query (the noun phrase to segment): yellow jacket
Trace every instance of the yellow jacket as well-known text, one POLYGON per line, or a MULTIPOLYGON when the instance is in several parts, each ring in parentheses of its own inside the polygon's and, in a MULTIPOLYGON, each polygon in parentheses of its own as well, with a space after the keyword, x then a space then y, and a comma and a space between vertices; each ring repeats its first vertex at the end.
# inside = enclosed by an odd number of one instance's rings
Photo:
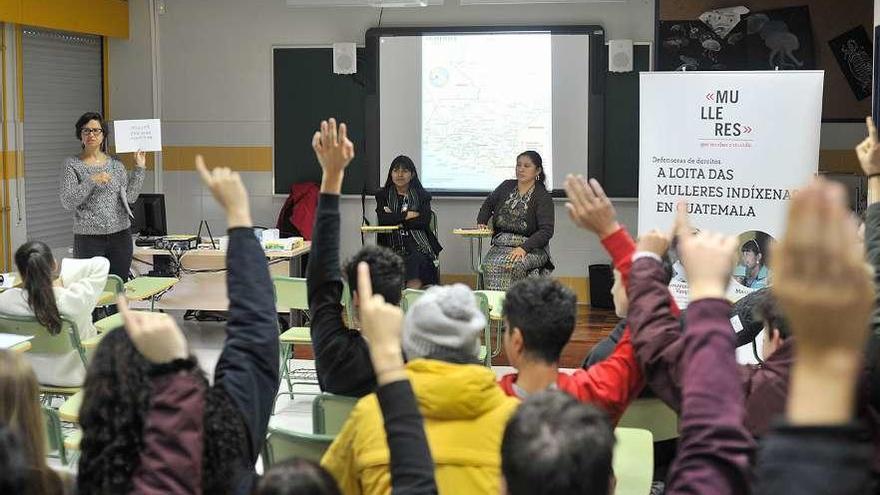
MULTIPOLYGON (((419 359, 407 363, 407 369, 425 424, 426 434, 435 465, 436 480, 440 494, 497 494, 500 488, 501 442, 506 422, 520 403, 517 399, 506 396, 497 384, 494 371, 479 365, 461 365, 426 359, 419 359)), ((383 417, 375 393, 360 400, 343 428, 320 462, 334 477, 345 495, 382 495, 391 493, 390 462, 383 417)))

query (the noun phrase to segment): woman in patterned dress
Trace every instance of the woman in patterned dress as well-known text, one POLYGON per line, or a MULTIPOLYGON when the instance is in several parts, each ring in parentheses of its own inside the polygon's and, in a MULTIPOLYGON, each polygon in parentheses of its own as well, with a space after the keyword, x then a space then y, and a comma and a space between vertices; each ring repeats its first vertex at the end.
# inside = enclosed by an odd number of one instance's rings
POLYGON ((494 231, 490 248, 483 262, 482 268, 485 288, 493 290, 507 290, 512 283, 529 276, 547 275, 554 268, 550 258, 549 242, 553 235, 555 222, 552 198, 545 185, 545 176, 540 155, 534 151, 527 151, 517 156, 516 179, 504 181, 490 194, 481 207, 477 220, 479 226, 486 227, 491 217, 494 231))

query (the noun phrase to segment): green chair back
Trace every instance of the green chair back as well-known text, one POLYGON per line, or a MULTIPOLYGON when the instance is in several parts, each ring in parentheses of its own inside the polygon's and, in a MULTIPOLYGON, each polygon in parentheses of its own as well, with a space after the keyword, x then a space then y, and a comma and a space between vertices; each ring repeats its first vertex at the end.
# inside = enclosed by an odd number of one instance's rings
POLYGON ((277 307, 278 306, 285 309, 291 309, 308 311, 309 307, 307 292, 307 282, 305 278, 297 278, 282 276, 274 276, 273 281, 275 289, 277 307))
POLYGON ((334 435, 339 433, 347 420, 352 410, 359 400, 358 398, 324 393, 313 398, 312 410, 313 428, 313 434, 334 435))
MULTIPOLYGON (((479 310, 483 313, 486 323, 484 327, 484 334, 483 338, 484 348, 483 352, 481 353, 483 362, 486 366, 491 366, 491 359, 492 355, 491 348, 491 327, 489 297, 484 293, 477 291, 474 294, 479 310)), ((408 311, 416 301, 420 297, 426 292, 422 290, 410 289, 405 289, 402 294, 401 305, 404 312, 408 311)))
POLYGON ((616 441, 613 454, 613 468, 617 481, 615 495, 646 495, 650 493, 653 477, 654 460, 653 455, 653 438, 650 432, 642 429, 616 427, 615 431, 616 441))
POLYGON ((351 326, 354 325, 354 308, 352 295, 347 282, 343 281, 343 289, 341 299, 341 303, 345 312, 345 316, 349 325, 351 326))
POLYGON ((125 291, 124 283, 122 279, 118 276, 113 274, 109 274, 105 285, 104 292, 111 292, 114 294, 119 294, 125 291))
POLYGON ((679 437, 679 419, 677 414, 661 400, 656 398, 640 398, 632 402, 627 408, 618 424, 621 427, 645 429, 651 432, 654 440, 658 442, 673 439, 679 437))
POLYGON ((60 332, 56 335, 50 334, 47 328, 41 324, 32 316, 16 316, 0 314, 0 333, 4 333, 33 336, 30 342, 31 346, 30 352, 35 353, 64 355, 74 350, 78 352, 84 366, 88 365, 84 348, 81 343, 78 329, 73 321, 62 316, 62 326, 60 332))
POLYGON ((318 435, 298 432, 270 426, 268 430, 268 435, 266 440, 262 457, 263 461, 263 473, 267 472, 272 466, 289 459, 302 458, 319 462, 335 437, 331 435, 318 435))
POLYGON ((401 308, 406 313, 412 305, 418 298, 422 296, 425 292, 424 290, 412 289, 407 288, 403 290, 400 304, 401 308))
POLYGON ((61 460, 62 464, 67 465, 68 459, 60 421, 56 411, 44 405, 41 407, 43 418, 45 422, 46 438, 46 451, 50 457, 56 457, 61 460))

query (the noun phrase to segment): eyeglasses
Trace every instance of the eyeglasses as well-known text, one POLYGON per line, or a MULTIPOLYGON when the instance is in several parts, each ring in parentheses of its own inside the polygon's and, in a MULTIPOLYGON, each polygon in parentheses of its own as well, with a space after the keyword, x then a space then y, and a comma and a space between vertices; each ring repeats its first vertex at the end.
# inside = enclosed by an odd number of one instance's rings
POLYGON ((103 133, 103 129, 99 128, 82 128, 81 131, 81 136, 95 135, 97 136, 102 134, 103 133))

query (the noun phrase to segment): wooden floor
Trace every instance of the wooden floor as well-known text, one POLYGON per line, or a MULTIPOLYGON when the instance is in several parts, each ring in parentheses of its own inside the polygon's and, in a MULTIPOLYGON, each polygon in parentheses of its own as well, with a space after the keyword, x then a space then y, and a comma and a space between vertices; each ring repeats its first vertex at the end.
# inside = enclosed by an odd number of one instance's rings
MULTIPOLYGON (((576 327, 570 341, 563 351, 560 366, 566 368, 575 368, 580 366, 584 358, 593 347, 597 343, 608 335, 613 329, 619 320, 612 310, 595 309, 585 304, 579 304, 576 327)), ((296 346, 295 357, 299 359, 313 359, 312 351, 309 346, 296 346)), ((503 353, 493 359, 493 365, 509 365, 508 361, 503 353)), ((493 346, 495 345, 493 334, 493 346)))

